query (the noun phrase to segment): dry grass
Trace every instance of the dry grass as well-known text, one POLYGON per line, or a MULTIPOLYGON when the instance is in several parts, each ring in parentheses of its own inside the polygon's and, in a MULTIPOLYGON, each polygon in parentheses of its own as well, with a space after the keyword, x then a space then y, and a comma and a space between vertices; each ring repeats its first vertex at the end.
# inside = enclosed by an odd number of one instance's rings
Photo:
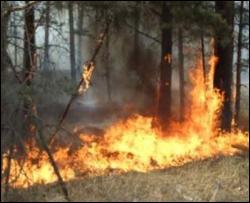
MULTIPOLYGON (((236 201, 249 201, 249 157, 234 156, 234 157, 223 157, 190 163, 180 167, 173 168, 145 173, 131 172, 124 174, 113 174, 105 176, 82 178, 84 179, 73 180, 67 183, 71 201, 134 201, 132 202, 141 201, 225 201, 229 202, 236 201)), ((54 184, 43 186, 37 186, 26 189, 12 190, 9 195, 9 200, 14 201, 65 201, 58 186, 54 184)))

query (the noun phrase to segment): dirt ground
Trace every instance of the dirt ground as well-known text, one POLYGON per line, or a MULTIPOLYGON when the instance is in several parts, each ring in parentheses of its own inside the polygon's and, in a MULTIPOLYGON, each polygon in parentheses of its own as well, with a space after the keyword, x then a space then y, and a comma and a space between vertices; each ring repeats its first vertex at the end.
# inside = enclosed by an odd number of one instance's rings
MULTIPOLYGON (((189 163, 183 166, 171 168, 163 170, 153 171, 145 173, 133 172, 122 174, 108 174, 104 176, 79 178, 79 179, 66 182, 69 193, 70 201, 106 201, 104 202, 127 201, 137 202, 144 201, 211 201, 236 202, 240 201, 249 202, 249 157, 234 156, 232 157, 222 157, 189 163)), ((11 189, 9 195, 9 201, 25 201, 29 202, 34 201, 65 201, 59 186, 55 184, 35 186, 25 189, 11 189)))

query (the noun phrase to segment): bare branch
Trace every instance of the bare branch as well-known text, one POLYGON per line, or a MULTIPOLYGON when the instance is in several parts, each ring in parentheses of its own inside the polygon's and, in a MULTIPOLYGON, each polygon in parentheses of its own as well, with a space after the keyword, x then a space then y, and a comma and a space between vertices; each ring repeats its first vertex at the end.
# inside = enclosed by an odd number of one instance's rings
POLYGON ((24 10, 29 8, 40 2, 41 1, 32 1, 22 6, 19 6, 11 7, 4 12, 3 13, 1 17, 5 17, 9 15, 10 15, 10 13, 17 11, 24 10))

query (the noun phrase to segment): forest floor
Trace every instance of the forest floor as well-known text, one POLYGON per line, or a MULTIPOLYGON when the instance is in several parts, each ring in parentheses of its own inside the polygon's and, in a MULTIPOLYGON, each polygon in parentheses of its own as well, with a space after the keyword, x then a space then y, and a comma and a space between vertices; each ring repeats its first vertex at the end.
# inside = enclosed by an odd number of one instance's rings
MULTIPOLYGON (((103 176, 93 177, 88 177, 72 180, 66 183, 71 201, 105 201, 109 202, 122 201, 130 201, 134 202, 143 201, 223 201, 227 202, 242 201, 249 202, 249 157, 234 156, 232 157, 222 157, 189 163, 179 167, 176 167, 144 173, 134 172, 130 172, 123 174, 111 174, 103 176)), ((9 195, 9 201, 65 201, 59 186, 55 184, 49 184, 47 185, 39 185, 24 189, 11 189, 9 195)))
MULTIPOLYGON (((135 202, 140 201, 224 201, 228 202, 239 201, 249 201, 249 157, 235 156, 231 157, 221 157, 188 163, 182 166, 142 173, 132 171, 124 174, 112 174, 101 176, 80 178, 66 182, 71 201, 131 201, 135 202)), ((91 126, 102 129, 111 124, 119 118, 125 118, 135 111, 133 108, 120 108, 120 106, 111 105, 97 106, 91 108, 76 101, 72 106, 63 126, 70 131, 77 127, 86 127, 91 126)), ((65 201, 60 188, 57 184, 53 184, 33 186, 25 189, 15 189, 11 188, 9 192, 9 201, 19 202, 24 201, 30 202, 41 201, 65 201)), ((53 105, 46 105, 39 109, 39 114, 47 124, 55 123, 65 108, 65 103, 53 103, 53 105)), ((248 94, 244 94, 242 101, 241 128, 249 132, 249 98, 248 94)))

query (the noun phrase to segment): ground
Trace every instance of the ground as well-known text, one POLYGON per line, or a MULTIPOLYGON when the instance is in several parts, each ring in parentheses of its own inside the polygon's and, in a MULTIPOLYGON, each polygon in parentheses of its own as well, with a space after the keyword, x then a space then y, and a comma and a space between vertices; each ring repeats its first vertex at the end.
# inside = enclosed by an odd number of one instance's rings
MULTIPOLYGON (((140 201, 224 201, 228 202, 239 201, 249 202, 249 157, 235 156, 231 157, 219 157, 201 161, 197 161, 178 167, 144 173, 135 172, 131 172, 123 174, 112 174, 96 177, 87 177, 70 181, 66 183, 71 201, 123 201, 131 201, 135 202, 140 201)), ((9 194, 9 200, 14 201, 65 201, 59 186, 55 184, 36 186, 25 189, 11 190, 9 194)))

